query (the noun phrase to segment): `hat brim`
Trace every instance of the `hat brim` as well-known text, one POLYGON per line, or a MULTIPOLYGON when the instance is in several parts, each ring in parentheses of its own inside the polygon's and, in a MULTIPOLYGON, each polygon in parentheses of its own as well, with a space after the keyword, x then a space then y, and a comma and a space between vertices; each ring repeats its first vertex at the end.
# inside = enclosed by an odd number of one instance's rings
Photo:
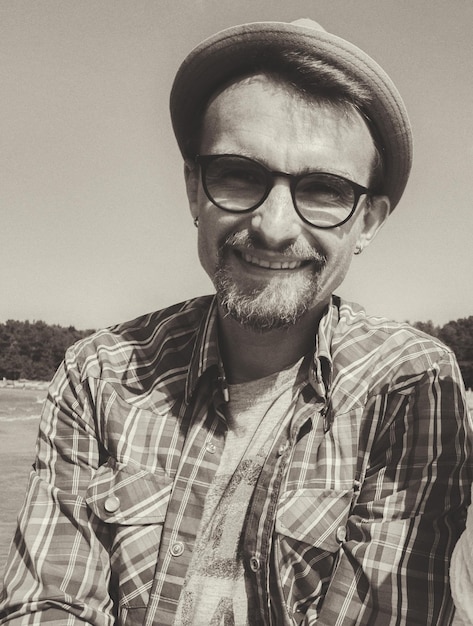
POLYGON ((397 89, 387 74, 372 58, 357 47, 341 38, 325 31, 292 23, 258 22, 232 27, 220 32, 207 39, 191 51, 178 70, 171 90, 170 107, 173 127, 179 147, 184 158, 193 158, 189 139, 194 136, 196 124, 212 94, 224 83, 233 77, 254 71, 259 59, 275 50, 301 51, 344 71, 370 94, 369 102, 363 106, 364 111, 374 125, 383 153, 385 172, 383 193, 389 197, 392 210, 398 203, 407 183, 412 163, 412 136, 410 123, 404 103, 397 89))

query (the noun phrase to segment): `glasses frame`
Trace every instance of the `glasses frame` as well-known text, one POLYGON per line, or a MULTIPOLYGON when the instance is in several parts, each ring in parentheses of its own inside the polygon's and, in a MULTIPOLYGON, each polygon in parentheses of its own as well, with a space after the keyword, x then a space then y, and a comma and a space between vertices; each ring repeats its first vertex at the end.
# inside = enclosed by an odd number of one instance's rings
POLYGON ((298 216, 307 224, 313 227, 327 230, 335 228, 344 224, 349 221, 355 212, 362 195, 369 195, 372 193, 369 188, 360 185, 344 177, 327 172, 319 171, 314 171, 296 175, 281 171, 271 170, 257 160, 241 155, 223 153, 225 154, 196 155, 195 160, 196 164, 200 166, 202 186, 207 197, 216 207, 227 212, 239 214, 245 214, 255 210, 263 204, 274 187, 276 178, 283 177, 289 180, 293 206, 298 216), (233 209, 223 206, 215 201, 208 189, 206 182, 206 174, 208 166, 214 161, 223 157, 235 157, 258 165, 265 176, 266 185, 266 189, 261 199, 248 209, 233 209), (313 174, 320 174, 337 179, 342 180, 350 185, 354 194, 354 202, 351 210, 347 217, 335 224, 327 226, 317 226, 304 217, 298 209, 296 199, 296 189, 299 181, 313 174))

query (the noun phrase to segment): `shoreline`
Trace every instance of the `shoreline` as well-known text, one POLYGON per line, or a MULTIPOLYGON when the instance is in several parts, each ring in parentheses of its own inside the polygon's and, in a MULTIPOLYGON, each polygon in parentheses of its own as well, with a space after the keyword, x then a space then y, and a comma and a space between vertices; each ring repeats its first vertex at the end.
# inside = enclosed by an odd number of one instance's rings
POLYGON ((49 381, 37 381, 33 380, 21 379, 13 381, 3 378, 5 379, 0 380, 0 389, 29 389, 46 390, 51 382, 49 381))
POLYGON ((0 493, 0 500, 3 504, 0 508, 0 581, 3 572, 10 545, 15 531, 17 516, 25 498, 28 479, 35 456, 39 419, 39 415, 33 415, 26 419, 10 418, 0 420, 0 464, 1 468, 0 493))
POLYGON ((5 381, 0 381, 0 501, 2 505, 0 509, 0 580, 3 572, 10 544, 14 534, 17 516, 24 500, 28 479, 35 457, 37 436, 40 416, 42 405, 46 396, 46 390, 49 383, 41 381, 19 381, 15 384, 5 384, 5 381))

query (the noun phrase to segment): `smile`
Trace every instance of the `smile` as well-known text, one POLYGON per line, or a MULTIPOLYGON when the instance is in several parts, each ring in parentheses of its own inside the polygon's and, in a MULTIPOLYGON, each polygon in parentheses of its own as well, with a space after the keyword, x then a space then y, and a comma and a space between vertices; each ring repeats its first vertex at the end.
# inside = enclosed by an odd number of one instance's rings
POLYGON ((246 262, 266 269, 277 270, 295 269, 300 267, 303 265, 303 261, 270 261, 256 257, 242 251, 242 257, 246 262))

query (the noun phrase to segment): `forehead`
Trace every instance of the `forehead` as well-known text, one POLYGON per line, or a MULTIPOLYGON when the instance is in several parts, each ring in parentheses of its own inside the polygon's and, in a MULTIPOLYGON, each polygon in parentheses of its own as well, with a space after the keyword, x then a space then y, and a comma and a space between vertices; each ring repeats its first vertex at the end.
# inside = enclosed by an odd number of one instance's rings
POLYGON ((241 78, 222 87, 210 100, 203 120, 200 149, 202 153, 234 152, 261 159, 272 167, 294 171, 306 168, 326 169, 349 177, 355 175, 344 162, 357 161, 359 166, 355 172, 361 185, 360 175, 366 179, 364 169, 368 168, 368 178, 374 160, 375 148, 370 132, 362 115, 352 106, 345 103, 335 103, 302 93, 283 80, 258 74, 241 78))

